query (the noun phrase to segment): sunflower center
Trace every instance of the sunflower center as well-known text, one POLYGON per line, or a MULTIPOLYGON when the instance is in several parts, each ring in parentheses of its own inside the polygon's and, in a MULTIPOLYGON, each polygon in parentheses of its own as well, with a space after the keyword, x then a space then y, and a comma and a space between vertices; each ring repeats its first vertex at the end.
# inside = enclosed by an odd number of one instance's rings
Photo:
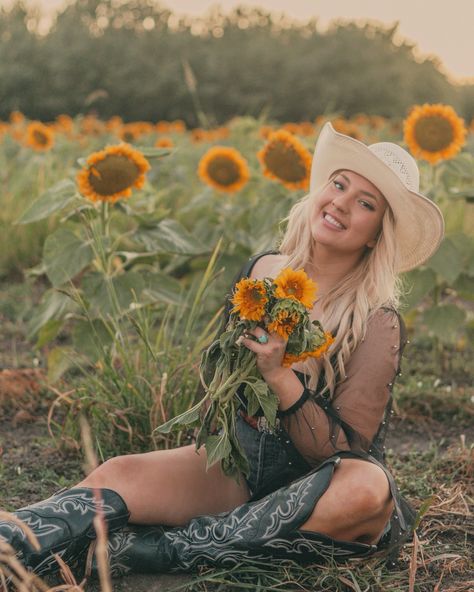
POLYGON ((139 175, 139 169, 136 164, 125 156, 113 154, 106 156, 103 160, 93 165, 89 172, 89 181, 94 190, 97 194, 105 196, 114 194, 122 191, 132 186, 139 175))
POLYGON ((445 149, 450 145, 454 138, 454 131, 450 121, 443 117, 435 115, 422 117, 415 123, 414 130, 414 135, 417 142, 422 149, 431 152, 436 152, 445 149))
POLYGON ((207 169, 208 175, 216 182, 224 186, 229 186, 237 182, 240 177, 238 164, 224 156, 217 156, 209 162, 207 169))
POLYGON ((259 302, 262 300, 262 296, 263 296, 261 292, 258 288, 253 288, 251 291, 251 297, 254 301, 259 302))
POLYGON ((300 294, 300 286, 297 284, 289 284, 287 287, 287 293, 293 295, 295 295, 297 298, 300 294))
POLYGON ((269 170, 284 181, 291 182, 297 182, 306 178, 306 168, 300 157, 293 147, 286 145, 281 142, 275 142, 267 148, 265 155, 265 163, 269 170))
POLYGON ((34 130, 33 133, 34 139, 36 143, 42 146, 44 146, 48 144, 48 138, 44 133, 39 130, 34 130))

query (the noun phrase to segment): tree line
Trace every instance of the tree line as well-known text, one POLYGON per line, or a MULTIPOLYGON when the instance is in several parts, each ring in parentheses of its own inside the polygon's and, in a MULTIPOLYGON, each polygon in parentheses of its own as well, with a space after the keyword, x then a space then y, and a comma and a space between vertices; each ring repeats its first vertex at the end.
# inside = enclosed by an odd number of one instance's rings
POLYGON ((57 15, 47 32, 41 31, 40 15, 20 2, 0 11, 0 119, 6 119, 11 111, 20 110, 30 118, 48 121, 63 113, 74 115, 93 112, 102 118, 119 115, 126 120, 163 120, 184 119, 189 126, 199 125, 196 105, 200 105, 210 122, 219 124, 236 115, 249 115, 284 121, 310 120, 318 115, 337 112, 345 116, 363 113, 403 118, 411 105, 426 102, 450 103, 468 120, 474 116, 474 86, 455 86, 449 82, 434 59, 417 60, 409 43, 395 43, 397 27, 338 23, 325 32, 319 31, 316 18, 302 24, 257 8, 238 8, 226 15, 219 8, 200 19, 180 18, 151 0, 76 0, 57 15))

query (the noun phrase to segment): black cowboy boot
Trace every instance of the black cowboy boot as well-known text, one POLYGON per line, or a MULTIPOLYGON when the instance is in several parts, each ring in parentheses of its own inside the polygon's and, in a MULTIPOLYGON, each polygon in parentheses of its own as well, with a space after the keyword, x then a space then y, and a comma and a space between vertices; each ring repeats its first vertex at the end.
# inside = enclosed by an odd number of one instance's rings
MULTIPOLYGON (((338 559, 368 555, 376 550, 377 546, 358 543, 340 542, 336 544, 329 537, 298 529, 310 516, 316 504, 328 487, 335 467, 341 460, 334 456, 316 470, 285 487, 281 488, 257 501, 245 503, 230 512, 213 516, 202 516, 192 519, 187 526, 170 528, 139 526, 129 526, 110 535, 108 549, 112 576, 123 575, 132 571, 155 573, 174 571, 189 571, 203 564, 231 566, 246 558, 270 557, 292 559, 301 563, 307 563, 325 558, 338 559)), ((88 561, 89 567, 87 574, 94 574, 97 570, 94 559, 88 561)))
POLYGON ((83 559, 91 540, 96 536, 93 520, 98 512, 102 513, 109 532, 125 525, 128 521, 129 513, 126 504, 118 493, 109 489, 92 489, 79 487, 60 492, 45 500, 16 511, 14 515, 26 524, 34 532, 41 549, 36 551, 20 527, 13 522, 2 520, 0 524, 0 542, 6 543, 12 547, 19 561, 27 570, 39 575, 51 574, 58 571, 59 567, 53 555, 57 553, 72 569, 83 559))

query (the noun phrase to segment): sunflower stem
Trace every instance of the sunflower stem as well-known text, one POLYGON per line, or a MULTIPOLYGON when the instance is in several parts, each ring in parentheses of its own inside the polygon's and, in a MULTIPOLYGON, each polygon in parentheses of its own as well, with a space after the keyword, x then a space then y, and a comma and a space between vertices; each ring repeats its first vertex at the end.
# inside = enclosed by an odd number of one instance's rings
POLYGON ((101 204, 100 213, 101 227, 102 235, 107 238, 108 232, 108 202, 102 201, 101 204))

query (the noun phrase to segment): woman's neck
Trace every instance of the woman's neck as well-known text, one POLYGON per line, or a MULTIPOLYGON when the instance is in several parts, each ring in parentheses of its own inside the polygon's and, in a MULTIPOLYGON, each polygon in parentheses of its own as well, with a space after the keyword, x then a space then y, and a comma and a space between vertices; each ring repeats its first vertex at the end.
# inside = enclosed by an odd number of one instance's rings
POLYGON ((344 279, 355 267, 359 259, 360 254, 352 254, 349 256, 341 256, 341 253, 326 249, 323 245, 315 245, 310 262, 306 264, 305 269, 306 273, 318 284, 318 291, 321 296, 327 293, 344 279))

